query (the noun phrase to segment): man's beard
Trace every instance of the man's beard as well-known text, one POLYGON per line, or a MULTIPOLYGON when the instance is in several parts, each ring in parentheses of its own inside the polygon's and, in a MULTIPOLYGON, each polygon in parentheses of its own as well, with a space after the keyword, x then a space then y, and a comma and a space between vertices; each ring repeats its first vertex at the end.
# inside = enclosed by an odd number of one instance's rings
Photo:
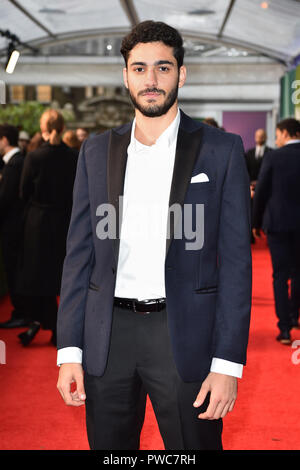
MULTIPOLYGON (((138 103, 136 99, 132 94, 129 87, 129 94, 132 102, 135 108, 139 110, 144 116, 149 117, 158 117, 163 115, 167 113, 170 108, 172 107, 176 100, 178 95, 178 81, 176 86, 169 92, 165 100, 161 105, 155 104, 149 104, 145 106, 138 103)), ((155 88, 148 88, 137 94, 140 95, 145 93, 149 93, 154 92, 162 94, 165 96, 166 92, 163 90, 155 88)))

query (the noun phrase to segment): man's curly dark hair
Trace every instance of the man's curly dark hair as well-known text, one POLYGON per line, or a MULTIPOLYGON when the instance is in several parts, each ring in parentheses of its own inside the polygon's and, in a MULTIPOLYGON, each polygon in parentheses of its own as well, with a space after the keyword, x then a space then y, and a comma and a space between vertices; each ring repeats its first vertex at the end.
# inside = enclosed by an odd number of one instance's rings
POLYGON ((131 50, 139 43, 159 42, 163 42, 164 44, 173 48, 173 54, 177 61, 178 69, 183 65, 184 54, 183 41, 179 32, 174 28, 162 22, 156 22, 151 20, 147 20, 136 25, 128 35, 123 38, 120 51, 124 58, 126 66, 127 68, 128 57, 131 50))
POLYGON ((281 132, 286 129, 290 137, 295 137, 299 138, 300 136, 300 122, 294 118, 290 117, 282 120, 276 124, 276 128, 280 130, 281 132))

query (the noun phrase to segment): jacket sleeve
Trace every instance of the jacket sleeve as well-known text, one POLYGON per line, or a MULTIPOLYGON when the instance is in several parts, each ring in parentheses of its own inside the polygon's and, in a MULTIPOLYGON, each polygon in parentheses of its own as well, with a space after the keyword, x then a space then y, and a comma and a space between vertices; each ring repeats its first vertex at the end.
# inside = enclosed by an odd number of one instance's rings
POLYGON ((32 154, 33 153, 28 153, 25 158, 20 182, 20 195, 21 199, 25 202, 27 202, 33 194, 34 192, 34 180, 35 176, 34 165, 32 154))
POLYGON ((14 177, 14 173, 8 166, 3 172, 0 178, 0 220, 3 218, 9 209, 14 197, 15 187, 14 177))
POLYGON ((261 228, 262 226, 265 209, 271 193, 272 175, 272 153, 268 152, 264 157, 258 178, 258 181, 256 185, 254 198, 253 201, 253 214, 252 219, 254 228, 261 228))
POLYGON ((13 204, 18 200, 19 196, 19 189, 21 169, 22 169, 21 165, 16 163, 10 163, 4 166, 0 180, 0 222, 10 210, 13 204))
POLYGON ((218 242, 218 270, 219 274, 215 329, 215 340, 214 357, 242 364, 246 364, 246 353, 248 341, 250 319, 251 301, 252 275, 251 245, 250 240, 251 227, 250 220, 250 196, 249 179, 245 163, 243 145, 240 137, 235 136, 228 164, 223 186, 218 242))
POLYGON ((88 177, 86 169, 85 156, 86 140, 82 145, 79 157, 73 193, 73 206, 67 240, 66 253, 63 270, 57 326, 57 348, 73 347, 82 348, 82 344, 84 320, 85 307, 94 250, 93 245, 88 184, 88 177))

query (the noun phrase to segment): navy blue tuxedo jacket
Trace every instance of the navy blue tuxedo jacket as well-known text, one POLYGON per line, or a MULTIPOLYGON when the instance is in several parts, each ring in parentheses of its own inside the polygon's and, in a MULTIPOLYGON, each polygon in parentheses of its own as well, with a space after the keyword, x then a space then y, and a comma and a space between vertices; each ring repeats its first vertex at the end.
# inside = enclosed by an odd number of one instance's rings
POLYGON ((291 143, 270 152, 265 155, 256 186, 253 204, 253 226, 256 228, 262 228, 268 232, 295 231, 300 229, 300 143, 291 143))
MULTIPOLYGON (((208 374, 213 357, 245 364, 248 338, 251 300, 250 198, 249 179, 246 168, 243 147, 240 137, 230 134, 193 120, 181 112, 169 205, 178 204, 191 204, 194 209, 197 204, 204 204, 204 243, 202 248, 197 250, 187 250, 184 234, 182 240, 174 236, 174 220, 171 224, 170 235, 166 240, 165 277, 166 299, 169 331, 174 358, 179 374, 184 381, 201 381, 208 374), (203 172, 209 177, 207 182, 191 183, 191 177, 203 172)), ((119 215, 118 200, 123 191, 128 146, 130 141, 132 124, 130 123, 91 138, 84 142, 79 157, 75 183, 73 207, 67 242, 67 254, 65 259, 58 317, 58 349, 66 347, 80 347, 83 351, 83 368, 90 374, 101 377, 105 370, 109 348, 119 244, 119 239, 99 239, 95 230, 100 217, 95 214, 100 204, 107 203, 114 205, 119 215)))

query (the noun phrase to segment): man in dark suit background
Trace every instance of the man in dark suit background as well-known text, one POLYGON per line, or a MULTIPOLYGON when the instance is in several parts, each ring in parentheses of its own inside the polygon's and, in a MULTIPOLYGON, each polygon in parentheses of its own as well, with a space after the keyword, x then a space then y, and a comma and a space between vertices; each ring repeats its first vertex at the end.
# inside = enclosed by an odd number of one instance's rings
POLYGON ((23 211, 24 208, 19 196, 19 187, 24 158, 18 147, 18 140, 19 132, 17 128, 8 124, 2 124, 0 127, 0 152, 3 156, 4 165, 1 171, 0 180, 0 221, 1 233, 2 253, 9 293, 13 309, 11 319, 5 322, 0 324, 0 328, 10 328, 26 326, 28 322, 22 297, 17 294, 17 281, 18 259, 22 237, 21 239, 21 234, 23 211))
POLYGON ((81 147, 74 190, 73 207, 64 266, 58 318, 58 362, 60 369, 57 386, 66 404, 76 406, 86 405, 87 432, 91 449, 138 449, 145 410, 146 392, 151 399, 166 449, 221 449, 222 419, 233 409, 237 392, 237 380, 246 361, 251 295, 250 206, 249 183, 244 157, 244 149, 240 138, 193 120, 178 109, 177 98, 178 90, 185 82, 186 70, 183 64, 183 43, 178 31, 163 23, 148 21, 137 25, 123 41, 121 51, 125 60, 124 80, 135 108, 135 118, 133 122, 87 139, 81 147), (77 389, 71 393, 71 382, 76 382, 77 389), (191 213, 193 234, 188 229, 191 213), (123 196, 121 208, 119 204, 119 196, 123 196), (107 224, 109 233, 102 233, 107 224), (139 229, 143 234, 136 238, 139 229))
POLYGON ((256 237, 260 236, 261 227, 266 232, 273 265, 273 282, 276 314, 278 318, 278 327, 280 332, 276 339, 284 344, 291 344, 290 331, 292 327, 298 326, 300 285, 300 149, 300 124, 296 119, 291 118, 278 122, 276 130, 276 144, 279 148, 267 154, 264 158, 255 191, 253 211, 253 232, 256 237), (292 286, 290 298, 288 283, 291 279, 292 286))
MULTIPOLYGON (((253 205, 253 199, 255 191, 255 188, 261 165, 265 154, 272 149, 266 145, 267 137, 266 131, 260 128, 256 130, 255 135, 255 147, 248 150, 245 155, 246 161, 250 182, 251 204, 251 212, 253 205)), ((255 243, 255 238, 252 233, 252 237, 251 239, 252 243, 255 243)))
POLYGON ((259 171, 265 154, 272 149, 266 145, 267 137, 266 131, 263 129, 257 129, 255 133, 255 146, 247 151, 245 155, 246 159, 246 163, 249 175, 250 181, 254 185, 258 177, 259 171))

